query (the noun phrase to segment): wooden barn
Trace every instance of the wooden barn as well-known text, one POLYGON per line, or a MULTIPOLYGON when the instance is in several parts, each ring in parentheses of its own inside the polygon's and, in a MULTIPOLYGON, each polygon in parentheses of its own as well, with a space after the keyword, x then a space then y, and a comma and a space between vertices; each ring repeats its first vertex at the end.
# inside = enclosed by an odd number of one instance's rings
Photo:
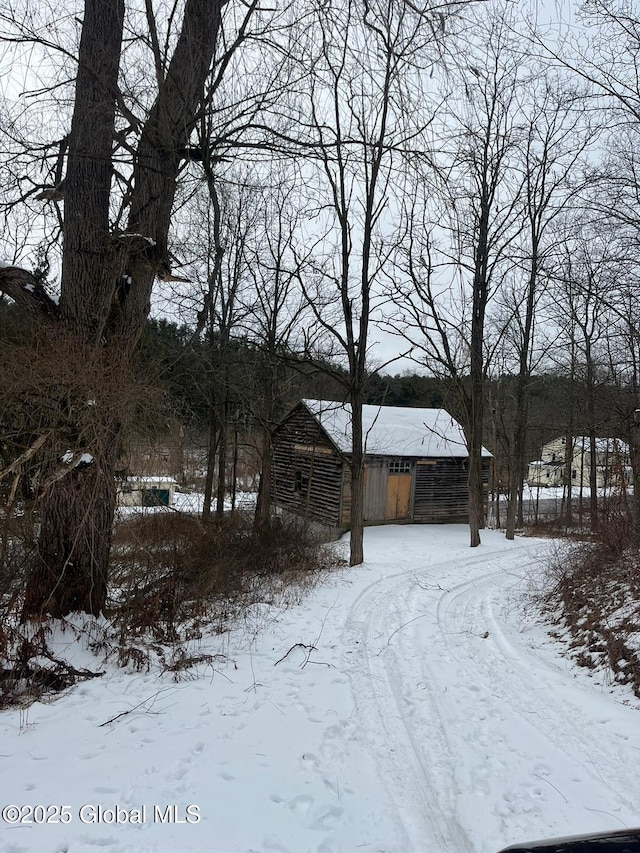
MULTIPOLYGON (((427 409, 365 405, 363 411, 365 458, 364 516, 366 524, 402 521, 425 523, 452 523, 468 521, 467 450, 462 428, 445 409, 427 409)), ((350 489, 351 411, 349 404, 325 401, 303 400, 288 414, 275 431, 273 444, 272 493, 276 511, 291 512, 339 532, 350 527, 350 489)), ((487 483, 491 454, 483 448, 485 485, 487 483)))

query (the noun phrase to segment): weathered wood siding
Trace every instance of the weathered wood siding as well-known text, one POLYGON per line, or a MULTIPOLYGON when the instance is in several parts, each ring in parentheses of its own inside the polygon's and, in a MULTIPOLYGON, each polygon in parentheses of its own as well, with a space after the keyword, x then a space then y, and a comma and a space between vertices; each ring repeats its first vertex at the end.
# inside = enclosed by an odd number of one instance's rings
POLYGON ((468 503, 467 472, 461 459, 439 459, 435 460, 418 460, 416 467, 413 514, 415 521, 434 523, 451 522, 465 522, 468 517, 468 503))
POLYGON ((272 488, 273 499, 276 504, 300 515, 332 526, 340 524, 341 498, 343 471, 343 461, 316 421, 309 415, 305 408, 300 406, 282 423, 275 433, 273 445, 272 488))
MULTIPOLYGON (((469 509, 468 488, 468 476, 466 460, 460 459, 417 460, 414 490, 413 517, 415 521, 426 523, 467 523, 469 509)), ((483 462, 483 480, 486 505, 489 465, 488 460, 483 462)))
POLYGON ((366 458, 365 465, 364 508, 364 522, 378 522, 385 519, 388 470, 388 463, 386 459, 380 458, 366 458))

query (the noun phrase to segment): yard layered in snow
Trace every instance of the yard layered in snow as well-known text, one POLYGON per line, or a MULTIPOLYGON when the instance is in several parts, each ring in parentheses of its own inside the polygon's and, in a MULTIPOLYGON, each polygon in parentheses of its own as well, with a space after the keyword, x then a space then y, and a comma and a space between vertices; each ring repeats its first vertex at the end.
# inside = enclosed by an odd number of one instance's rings
MULTIPOLYGON (((217 661, 177 684, 170 673, 131 673, 101 664, 77 647, 70 650, 78 664, 106 669, 104 676, 81 684, 54 702, 0 715, 0 803, 70 807, 68 824, 0 826, 1 853, 200 851, 204 853, 419 853, 490 853, 515 840, 640 825, 640 718, 634 697, 574 668, 536 620, 531 604, 523 610, 523 597, 538 581, 549 543, 525 538, 509 543, 499 532, 484 531, 482 547, 469 550, 467 529, 461 526, 392 526, 365 531, 366 566, 340 570, 298 605, 289 609, 267 604, 254 609, 234 632, 199 643, 200 652, 218 655, 217 661), (92 816, 117 807, 144 823, 91 823, 92 816), (159 822, 171 815, 185 821, 187 806, 198 806, 199 823, 159 822)), ((58 652, 71 636, 59 636, 58 652)))

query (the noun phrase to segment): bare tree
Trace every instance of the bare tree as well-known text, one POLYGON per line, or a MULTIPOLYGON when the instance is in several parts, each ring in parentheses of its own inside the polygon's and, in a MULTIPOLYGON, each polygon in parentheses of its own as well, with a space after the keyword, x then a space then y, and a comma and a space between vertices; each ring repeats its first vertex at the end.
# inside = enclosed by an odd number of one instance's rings
POLYGON ((413 347, 413 353, 430 369, 450 377, 457 389, 462 423, 468 448, 469 518, 471 547, 480 545, 480 530, 484 523, 484 494, 482 456, 485 380, 492 352, 486 337, 486 321, 489 304, 513 263, 508 253, 522 227, 518 214, 523 177, 513 168, 517 147, 522 135, 521 120, 516 103, 518 64, 504 20, 490 20, 481 48, 477 43, 467 66, 456 73, 458 95, 447 114, 440 145, 439 185, 428 189, 424 181, 415 188, 406 210, 408 240, 402 250, 405 279, 394 289, 400 309, 391 323, 413 347), (434 196, 440 204, 434 209, 434 196))
MULTIPOLYGON (((590 521, 592 530, 597 531, 599 520, 596 440, 599 436, 600 423, 597 415, 598 387, 607 380, 606 333, 609 321, 608 298, 615 287, 617 272, 615 241, 607 232, 596 233, 588 221, 574 222, 564 242, 562 262, 558 269, 553 301, 565 318, 565 326, 571 342, 573 371, 581 380, 581 397, 583 420, 586 425, 590 496, 590 521)), ((572 457, 573 443, 566 448, 567 457, 572 457)), ((582 472, 580 472, 580 495, 582 491, 582 472)))
POLYGON ((524 226, 520 261, 515 275, 521 284, 516 283, 507 297, 511 310, 511 323, 518 365, 515 392, 515 416, 511 445, 509 495, 506 524, 506 539, 513 539, 516 525, 522 526, 522 491, 526 464, 527 432, 529 399, 528 390, 534 356, 534 331, 536 308, 542 293, 545 277, 545 260, 556 253, 554 236, 548 237, 549 228, 561 213, 573 202, 584 183, 585 149, 596 137, 587 124, 583 100, 574 89, 568 91, 557 77, 547 76, 532 80, 523 93, 528 122, 522 144, 523 206, 524 226))
POLYGON ((303 283, 304 292, 320 326, 336 344, 336 351, 349 368, 345 393, 351 409, 351 520, 350 561, 353 566, 363 561, 363 503, 365 438, 362 417, 370 343, 368 330, 381 300, 379 284, 399 237, 394 218, 402 188, 405 158, 425 145, 424 132, 432 119, 427 72, 439 60, 440 42, 449 7, 419 10, 411 4, 389 0, 350 0, 341 5, 317 4, 314 35, 319 47, 310 51, 307 62, 311 70, 308 137, 310 154, 316 165, 314 176, 319 183, 317 223, 325 230, 324 255, 318 264, 316 278, 308 277, 303 283))
POLYGON ((261 187, 258 200, 258 222, 254 239, 247 248, 246 255, 251 285, 244 294, 245 317, 242 326, 243 333, 256 349, 256 393, 247 405, 259 435, 260 477, 255 517, 256 530, 269 530, 271 520, 272 464, 272 435, 290 400, 286 379, 287 367, 298 353, 308 352, 313 345, 313 322, 303 330, 301 326, 303 317, 310 319, 310 312, 297 285, 305 276, 305 269, 314 246, 303 246, 301 227, 305 214, 300 205, 299 184, 300 176, 298 171, 273 162, 270 172, 271 185, 261 187))
MULTIPOLYGON (((100 393, 103 386, 117 387, 128 370, 132 354, 147 317, 154 280, 172 276, 168 245, 177 185, 189 156, 191 139, 203 104, 213 93, 204 89, 213 64, 218 71, 212 86, 219 86, 239 44, 246 38, 249 20, 257 16, 257 0, 242 5, 223 0, 186 0, 181 17, 171 12, 162 22, 149 3, 141 10, 126 8, 124 0, 86 0, 77 55, 72 120, 58 147, 58 159, 51 176, 61 181, 41 198, 43 204, 63 204, 61 227, 63 238, 59 303, 53 300, 24 268, 6 264, 0 270, 0 289, 42 319, 41 343, 51 361, 71 352, 77 373, 75 384, 60 392, 57 404, 57 428, 48 448, 49 471, 40 500, 41 528, 37 558, 27 585, 24 616, 45 612, 60 616, 77 609, 97 614, 104 607, 115 496, 114 476, 123 414, 100 393), (138 86, 134 98, 128 98, 131 77, 144 69, 144 87, 138 86), (123 40, 125 21, 143 35, 131 45, 123 40), (129 51, 137 51, 131 71, 127 65, 129 51), (83 425, 89 418, 91 432, 83 425)), ((42 35, 28 30, 32 18, 13 19, 3 15, 4 36, 24 44, 42 43, 42 35)), ((60 52, 69 62, 74 53, 63 48, 60 52)), ((20 151, 16 151, 13 163, 20 162, 20 151)), ((23 193, 13 204, 26 201, 23 193)))

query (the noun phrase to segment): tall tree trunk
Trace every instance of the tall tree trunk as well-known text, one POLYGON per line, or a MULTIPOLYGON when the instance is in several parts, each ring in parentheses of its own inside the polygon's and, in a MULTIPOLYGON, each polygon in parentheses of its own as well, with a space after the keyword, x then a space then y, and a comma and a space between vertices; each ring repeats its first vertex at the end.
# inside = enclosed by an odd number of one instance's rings
POLYGON ((272 473, 273 469, 272 462, 272 435, 270 430, 266 429, 263 433, 262 452, 262 458, 259 485, 254 522, 254 527, 258 530, 265 530, 269 528, 271 519, 272 473))
POLYGON ((350 545, 350 566, 359 565, 364 561, 364 549, 363 545, 364 531, 364 473, 363 422, 363 396, 361 392, 355 392, 351 397, 352 419, 351 487, 350 545))
POLYGON ((573 401, 571 401, 570 418, 568 428, 565 439, 565 477, 567 484, 566 521, 566 527, 568 531, 571 527, 573 522, 573 515, 572 504, 573 496, 572 492, 573 484, 573 401))
POLYGON ((590 516, 591 520, 591 529, 594 533, 598 528, 597 468, 595 393, 595 371, 590 338, 585 335, 585 356, 587 372, 587 400, 589 424, 589 451, 590 516))
POLYGON ((211 406, 209 412, 208 444, 207 445, 207 459, 202 516, 203 520, 210 519, 213 494, 213 486, 215 470, 216 466, 215 463, 217 455, 217 440, 218 436, 216 426, 216 419, 213 412, 213 406, 211 406))
POLYGON ((275 341, 272 335, 267 342, 268 352, 263 354, 263 365, 262 376, 264 392, 263 409, 262 448, 261 465, 259 485, 254 522, 254 527, 258 530, 266 530, 270 527, 271 519, 273 461, 272 432, 275 415, 276 379, 276 365, 273 355, 275 348, 275 341))
MULTIPOLYGON (((112 173, 111 162, 117 86, 124 17, 124 0, 86 0, 80 45, 65 187, 64 238, 60 315, 63 328, 56 333, 63 344, 58 354, 52 346, 52 358, 69 359, 82 375, 83 365, 75 362, 76 353, 86 351, 89 363, 103 347, 102 340, 116 287, 124 272, 125 250, 115 246, 110 235, 109 202, 112 173)), ((96 412, 96 417, 102 420, 102 440, 88 442, 79 419, 87 401, 62 392, 62 398, 56 401, 58 424, 69 443, 55 442, 50 471, 51 478, 60 470, 62 456, 69 450, 73 454, 91 453, 93 462, 76 466, 61 479, 52 479, 40 501, 41 521, 36 560, 26 586, 23 617, 48 613, 59 617, 77 609, 98 615, 106 603, 108 565, 115 501, 115 468, 120 425, 111 412, 96 412)), ((81 377, 63 375, 63 381, 81 396, 81 377)), ((51 388, 54 398, 58 389, 51 388)))
POLYGON ((216 514, 221 517, 224 512, 224 505, 227 479, 226 474, 228 432, 226 394, 226 387, 223 392, 226 398, 219 403, 217 416, 218 426, 218 448, 217 471, 216 514))
POLYGON ((590 503, 591 529, 594 532, 598 530, 599 522, 598 516, 597 471, 597 447, 596 445, 597 439, 595 427, 591 427, 589 433, 589 442, 590 446, 589 465, 590 503))
MULTIPOLYGON (((469 493, 469 512, 470 546, 475 547, 481 544, 480 531, 484 526, 483 485, 482 478, 482 448, 484 401, 484 361, 483 357, 484 323, 487 297, 486 270, 480 264, 476 270, 473 291, 473 310, 471 336, 471 373, 470 414, 467 439, 468 443, 469 465, 468 485, 469 493)), ((486 257, 486 229, 484 220, 481 225, 479 243, 481 247, 478 251, 479 257, 486 257)))

